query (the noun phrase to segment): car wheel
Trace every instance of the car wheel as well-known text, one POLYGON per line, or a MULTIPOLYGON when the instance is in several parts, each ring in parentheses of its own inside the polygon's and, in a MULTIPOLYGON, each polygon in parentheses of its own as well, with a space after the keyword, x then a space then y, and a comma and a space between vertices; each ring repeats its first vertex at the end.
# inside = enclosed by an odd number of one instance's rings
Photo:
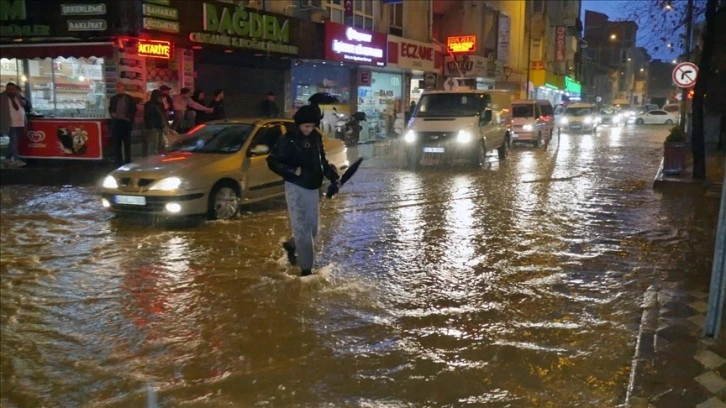
POLYGON ((673 125, 673 121, 669 119, 667 120, 666 120, 665 124, 671 126, 669 125, 673 125))
POLYGON ((486 162, 486 154, 487 152, 486 147, 486 143, 482 140, 478 145, 474 155, 472 156, 471 163, 472 167, 479 167, 483 166, 486 162))
POLYGON ((505 137, 505 139, 502 144, 497 150, 498 150, 498 157, 500 161, 506 159, 508 154, 508 147, 509 137, 508 133, 505 137))
POLYGON ((637 119, 636 121, 636 125, 637 124, 641 125, 644 124, 644 120, 642 119, 637 119))
POLYGON ((208 205, 208 218, 213 219, 226 220, 234 218, 238 214, 241 198, 238 188, 231 183, 223 183, 215 186, 210 193, 208 205))
POLYGON ((540 147, 542 144, 542 137, 541 133, 538 133, 537 137, 534 142, 534 146, 536 147, 540 147))

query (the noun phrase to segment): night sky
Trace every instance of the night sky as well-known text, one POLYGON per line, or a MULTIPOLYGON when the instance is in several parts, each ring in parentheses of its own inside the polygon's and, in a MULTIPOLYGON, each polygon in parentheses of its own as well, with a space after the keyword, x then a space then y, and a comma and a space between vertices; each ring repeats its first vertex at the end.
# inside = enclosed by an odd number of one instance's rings
MULTIPOLYGON (((645 2, 646 1, 652 2, 652 0, 632 0, 628 1, 620 0, 582 0, 582 13, 581 18, 584 25, 585 21, 585 10, 589 10, 607 14, 611 22, 628 18, 628 11, 632 6, 633 1, 645 2)), ((677 53, 672 52, 663 47, 657 52, 653 50, 653 44, 646 44, 644 38, 648 37, 647 27, 644 27, 639 23, 638 32, 637 46, 642 46, 646 48, 653 59, 659 59, 667 61, 671 60, 677 56, 677 53)))

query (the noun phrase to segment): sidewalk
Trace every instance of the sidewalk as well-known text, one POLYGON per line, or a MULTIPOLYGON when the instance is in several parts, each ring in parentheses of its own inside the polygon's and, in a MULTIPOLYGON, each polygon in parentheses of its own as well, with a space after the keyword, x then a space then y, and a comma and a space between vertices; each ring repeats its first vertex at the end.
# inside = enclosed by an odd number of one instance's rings
MULTIPOLYGON (((649 287, 644 296, 642 318, 631 371, 631 378, 627 393, 625 406, 635 408, 726 408, 726 325, 722 325, 719 338, 714 340, 703 337, 703 332, 708 303, 708 289, 684 292, 679 282, 659 282, 649 287)), ((726 160, 726 152, 716 152, 707 155, 706 166, 707 180, 693 180, 692 175, 692 160, 688 162, 684 173, 677 177, 662 175, 662 165, 654 181, 654 189, 665 194, 697 194, 721 199, 726 160)))

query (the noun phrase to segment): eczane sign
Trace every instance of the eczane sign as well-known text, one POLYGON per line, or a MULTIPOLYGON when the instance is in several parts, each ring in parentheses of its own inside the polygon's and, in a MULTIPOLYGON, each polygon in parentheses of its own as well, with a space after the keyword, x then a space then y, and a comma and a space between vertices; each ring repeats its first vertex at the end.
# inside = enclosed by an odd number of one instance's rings
POLYGON ((427 72, 436 72, 440 73, 442 64, 441 47, 435 44, 427 43, 411 40, 396 36, 388 35, 388 64, 396 67, 427 72))

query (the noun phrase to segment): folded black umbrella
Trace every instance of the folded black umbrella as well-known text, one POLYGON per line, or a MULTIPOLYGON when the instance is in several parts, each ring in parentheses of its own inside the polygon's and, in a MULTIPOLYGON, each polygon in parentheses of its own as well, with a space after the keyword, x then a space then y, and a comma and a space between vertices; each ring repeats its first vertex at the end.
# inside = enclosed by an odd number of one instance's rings
POLYGON ((340 187, 348 181, 357 171, 359 167, 363 160, 362 156, 356 160, 344 173, 339 180, 335 183, 331 183, 328 188, 326 193, 326 197, 330 198, 338 192, 340 187))
POLYGON ((316 93, 309 97, 308 101, 313 104, 323 105, 330 104, 338 104, 339 102, 338 98, 334 95, 329 93, 324 93, 316 93))

